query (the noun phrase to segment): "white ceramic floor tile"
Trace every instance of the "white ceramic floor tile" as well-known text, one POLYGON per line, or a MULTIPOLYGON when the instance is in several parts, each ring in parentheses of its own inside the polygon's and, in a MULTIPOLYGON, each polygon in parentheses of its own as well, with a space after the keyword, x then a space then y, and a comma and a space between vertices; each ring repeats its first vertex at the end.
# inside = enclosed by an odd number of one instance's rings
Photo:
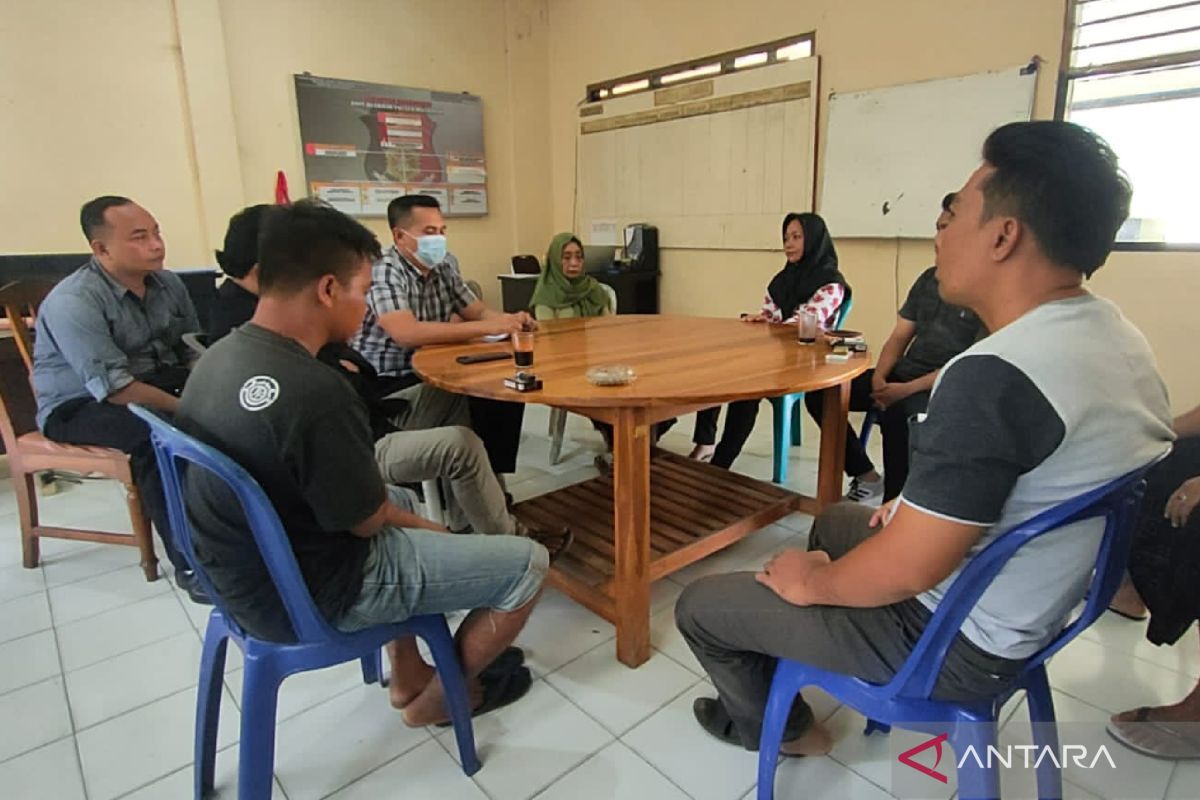
POLYGON ((71 734, 71 723, 63 685, 60 676, 0 696, 0 750, 0 762, 71 734), (12 724, 19 719, 23 724, 12 724))
MULTIPOLYGON (((924 734, 895 728, 888 734, 873 733, 869 736, 864 735, 866 720, 864 716, 847 706, 843 706, 825 722, 834 740, 831 758, 876 786, 890 787, 895 754, 926 741, 929 737, 924 734)), ((945 788, 929 786, 931 797, 948 798, 955 792, 956 782, 954 776, 950 774, 950 782, 945 788)))
MULTIPOLYGON (((531 797, 613 740, 609 733, 542 680, 538 680, 521 700, 496 712, 476 718, 474 727, 477 749, 485 767, 474 776, 476 781, 493 800, 516 800, 531 797)), ((439 741, 457 761, 458 755, 451 729, 438 731, 439 741)))
POLYGON ((697 676, 663 654, 653 651, 650 659, 635 670, 617 661, 611 647, 606 642, 546 677, 546 681, 618 737, 696 683, 697 676))
POLYGON ((0 643, 51 628, 52 623, 48 599, 44 590, 0 603, 0 643))
POLYGON ((691 651, 675 623, 674 610, 673 606, 652 615, 650 622, 650 634, 653 647, 688 669, 699 677, 704 677, 705 673, 699 662, 691 651))
POLYGON ((140 566, 134 565, 115 570, 95 577, 60 586, 51 587, 48 591, 55 624, 59 625, 93 616, 97 614, 170 591, 169 582, 161 578, 152 582, 146 581, 140 566))
POLYGON ((1102 645, 1193 677, 1200 677, 1200 637, 1194 624, 1175 644, 1168 646, 1156 646, 1145 638, 1146 622, 1139 623, 1124 619, 1110 613, 1102 616, 1089 628, 1080 634, 1080 638, 1087 638, 1102 645))
POLYGON ((138 567, 140 557, 138 548, 118 545, 96 544, 64 552, 60 555, 50 556, 43 554, 42 566, 48 586, 61 586, 105 574, 123 568, 138 567))
POLYGON ((42 569, 27 569, 18 565, 0 569, 0 602, 6 601, 42 591, 45 585, 42 569))
MULTIPOLYGON (((1088 748, 1089 758, 1093 758, 1104 745, 1117 765, 1115 770, 1108 767, 1093 770, 1081 768, 1072 763, 1064 764, 1063 777, 1072 784, 1107 800, 1129 800, 1133 798, 1157 798, 1165 796, 1171 777, 1170 762, 1144 756, 1123 747, 1108 734, 1105 727, 1110 714, 1106 711, 1055 691, 1053 696, 1062 744, 1084 745, 1088 748)), ((1001 732, 1000 743, 1027 745, 1032 742, 1028 718, 1018 716, 1009 722, 1001 732)), ((1024 770, 1018 770, 1015 763, 1002 778, 1021 791, 1031 791, 1034 785, 1033 776, 1024 770)))
POLYGON ((831 758, 782 758, 778 765, 775 778, 775 796, 782 798, 802 797, 813 798, 835 798, 839 800, 887 800, 891 797, 889 793, 831 758))
POLYGON ((329 800, 375 800, 392 797, 433 798, 440 800, 486 800, 487 797, 435 740, 431 739, 330 796, 329 800))
POLYGON ((1051 686, 1080 700, 1114 713, 1131 708, 1178 702, 1196 686, 1196 678, 1157 665, 1101 645, 1090 639, 1077 638, 1052 659, 1048 667, 1051 686))
POLYGON ((0 694, 33 684, 60 673, 59 657, 53 630, 48 630, 0 644, 0 694))
POLYGON ((405 726, 400 713, 389 706, 387 692, 378 686, 360 686, 280 723, 277 730, 275 772, 290 800, 315 800, 326 796, 428 739, 430 733, 424 728, 413 729, 405 726))
POLYGON ((673 608, 683 589, 681 584, 667 578, 658 580, 651 584, 650 609, 652 614, 668 608, 673 608))
POLYGON ((0 764, 0 783, 4 796, 13 800, 84 800, 85 796, 73 738, 67 737, 6 762, 0 764))
POLYGON ((710 684, 703 681, 622 737, 622 741, 690 796, 698 800, 728 800, 741 797, 755 783, 756 767, 756 754, 718 740, 703 731, 695 720, 692 711, 693 701, 699 697, 709 697, 716 694, 710 684))
MULTIPOLYGON (((352 661, 325 669, 300 673, 287 677, 281 686, 278 697, 277 720, 283 721, 358 686, 363 685, 360 661, 352 661)), ((226 682, 235 701, 240 704, 244 670, 238 669, 226 672, 226 682)), ((232 643, 229 647, 231 652, 237 649, 232 643)))
MULTIPOLYGON (((90 800, 108 800, 149 784, 182 768, 192 761, 196 693, 194 688, 159 700, 79 732, 77 738, 85 783, 90 800)), ((236 741, 239 726, 237 710, 223 692, 217 740, 218 749, 236 741)))
POLYGON ((1177 762, 1166 796, 1164 800, 1194 800, 1200 796, 1200 761, 1177 762))
MULTIPOLYGON (((185 800, 193 796, 193 765, 189 765, 122 797, 121 800, 185 800)), ((205 796, 205 800, 237 800, 237 774, 239 759, 239 750, 236 744, 218 751, 216 762, 213 793, 205 796)), ((287 800, 277 780, 273 782, 272 800, 287 800)))
POLYGON ((82 620, 58 626, 59 643, 65 670, 71 671, 192 629, 175 594, 166 593, 82 620))
POLYGON ((733 545, 672 574, 671 579, 685 586, 701 577, 746 569, 759 569, 769 556, 788 547, 802 547, 805 543, 797 538, 798 534, 791 528, 774 524, 757 531, 733 545))
POLYGON ((537 796, 537 800, 617 800, 621 798, 652 798, 656 800, 688 800, 688 796, 621 742, 612 743, 551 785, 547 790, 537 796))
POLYGON ((613 625, 554 589, 547 589, 542 595, 525 628, 517 637, 516 644, 526 651, 528 665, 535 674, 540 676, 557 669, 566 663, 602 643, 613 639, 615 632, 613 625))
POLYGON ((173 637, 147 645, 78 670, 68 672, 66 676, 67 690, 76 729, 82 730, 117 715, 175 693, 197 684, 201 646, 193 631, 188 630, 173 637))

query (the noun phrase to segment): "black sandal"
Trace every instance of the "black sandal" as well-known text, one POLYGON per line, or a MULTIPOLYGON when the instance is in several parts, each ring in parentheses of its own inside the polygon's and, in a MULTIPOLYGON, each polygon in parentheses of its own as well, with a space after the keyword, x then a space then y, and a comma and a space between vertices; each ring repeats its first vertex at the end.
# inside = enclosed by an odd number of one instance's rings
POLYGON ((481 671, 480 677, 489 676, 495 678, 505 675, 524 665, 525 659, 525 653, 520 647, 508 646, 500 654, 481 671))
MULTIPOLYGON (((483 685, 483 700, 471 713, 472 718, 500 709, 517 701, 527 694, 531 687, 533 681, 531 673, 528 668, 521 666, 505 674, 491 677, 481 674, 480 678, 483 685)), ((435 723, 435 727, 444 728, 451 727, 452 721, 435 723)))
POLYGON ((548 550, 550 563, 554 563, 559 558, 571 547, 574 541, 574 536, 569 528, 565 527, 556 531, 547 531, 530 529, 527 534, 530 539, 543 545, 548 550))

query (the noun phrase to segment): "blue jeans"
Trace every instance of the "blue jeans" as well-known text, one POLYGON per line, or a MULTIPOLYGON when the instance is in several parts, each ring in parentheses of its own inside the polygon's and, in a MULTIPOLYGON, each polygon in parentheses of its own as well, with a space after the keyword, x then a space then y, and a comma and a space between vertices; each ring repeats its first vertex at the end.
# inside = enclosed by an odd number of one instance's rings
MULTIPOLYGON (((388 528, 371 539, 371 548, 363 569, 363 586, 357 599, 335 626, 347 633, 375 625, 402 621, 413 616, 479 608, 512 611, 524 606, 539 592, 548 569, 549 559, 547 548, 531 539, 509 535, 449 534, 424 529, 388 528)), ((393 490, 391 499, 403 508, 413 508, 412 498, 393 490)))

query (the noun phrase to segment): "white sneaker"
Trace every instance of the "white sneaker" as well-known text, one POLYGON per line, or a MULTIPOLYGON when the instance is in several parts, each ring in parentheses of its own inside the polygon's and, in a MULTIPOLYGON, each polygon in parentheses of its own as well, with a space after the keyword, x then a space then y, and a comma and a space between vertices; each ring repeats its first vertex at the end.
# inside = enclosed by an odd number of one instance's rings
POLYGON ((881 477, 873 481, 864 480, 860 478, 852 479, 850 487, 845 496, 847 500, 868 505, 881 499, 884 491, 884 481, 881 477))

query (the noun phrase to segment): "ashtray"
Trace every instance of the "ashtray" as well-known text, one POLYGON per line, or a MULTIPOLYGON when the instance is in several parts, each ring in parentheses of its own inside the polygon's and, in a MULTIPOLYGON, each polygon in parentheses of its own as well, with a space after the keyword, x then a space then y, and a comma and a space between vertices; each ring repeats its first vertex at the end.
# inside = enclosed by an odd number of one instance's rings
POLYGON ((636 374, 632 367, 624 365, 610 365, 589 368, 586 373, 587 380, 595 385, 608 386, 624 385, 630 383, 636 379, 636 374))

